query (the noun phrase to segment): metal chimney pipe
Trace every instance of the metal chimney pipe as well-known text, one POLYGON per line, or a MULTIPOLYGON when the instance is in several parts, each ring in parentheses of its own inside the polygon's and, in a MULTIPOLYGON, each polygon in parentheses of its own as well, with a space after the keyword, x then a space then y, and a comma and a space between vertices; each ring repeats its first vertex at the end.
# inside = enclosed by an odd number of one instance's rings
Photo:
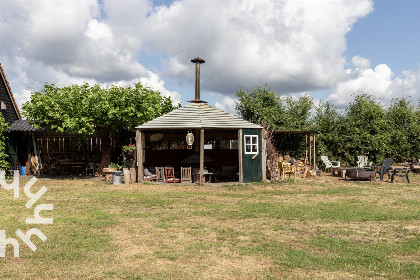
POLYGON ((199 57, 198 57, 191 59, 191 62, 196 64, 195 75, 195 100, 193 101, 201 101, 200 98, 200 64, 205 63, 205 60, 199 57))

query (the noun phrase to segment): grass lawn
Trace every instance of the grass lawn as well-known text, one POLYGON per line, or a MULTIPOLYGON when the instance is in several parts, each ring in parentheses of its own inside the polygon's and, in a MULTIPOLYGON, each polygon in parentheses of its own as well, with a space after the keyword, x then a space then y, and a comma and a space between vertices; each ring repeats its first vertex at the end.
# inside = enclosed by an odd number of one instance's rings
POLYGON ((297 183, 288 180, 279 184, 242 184, 210 185, 203 187, 179 185, 135 184, 115 186, 97 179, 83 179, 65 180, 39 179, 33 190, 46 186, 49 190, 30 210, 25 207, 27 199, 23 191, 25 180, 21 181, 20 198, 13 200, 13 192, 0 188, 0 229, 6 230, 6 237, 18 238, 14 232, 20 228, 24 233, 31 227, 25 224, 25 217, 33 217, 34 207, 40 203, 52 203, 55 210, 41 212, 42 217, 54 217, 53 225, 31 225, 42 231, 48 238, 44 243, 35 236, 31 239, 39 248, 34 253, 20 240, 20 258, 13 258, 11 245, 7 247, 6 258, 0 258, 0 279, 420 279, 420 175, 410 174, 411 183, 407 184, 399 177, 396 183, 343 181, 327 175, 311 179, 298 179, 297 183))

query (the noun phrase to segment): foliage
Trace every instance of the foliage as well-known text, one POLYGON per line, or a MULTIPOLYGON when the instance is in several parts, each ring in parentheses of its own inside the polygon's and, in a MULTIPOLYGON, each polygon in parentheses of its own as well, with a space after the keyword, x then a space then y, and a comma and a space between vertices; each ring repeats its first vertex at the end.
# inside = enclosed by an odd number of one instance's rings
POLYGON ((8 125, 7 123, 1 114, 0 115, 0 169, 7 170, 9 166, 7 159, 8 156, 6 152, 6 134, 8 129, 8 125))
POLYGON ((133 144, 127 144, 129 145, 122 146, 122 150, 125 152, 132 152, 136 151, 136 146, 133 144))
POLYGON ((242 118, 251 122, 263 125, 268 129, 274 130, 284 126, 285 114, 285 107, 281 100, 280 94, 267 88, 264 86, 257 86, 252 89, 246 91, 241 89, 236 92, 236 96, 238 100, 236 104, 236 110, 242 118))
MULTIPOLYGON (((378 100, 366 93, 359 93, 355 95, 349 105, 343 109, 339 109, 327 100, 314 107, 313 101, 309 96, 303 96, 298 99, 290 97, 283 97, 279 93, 258 85, 249 91, 239 90, 236 94, 238 101, 236 108, 238 114, 247 120, 261 125, 272 130, 315 130, 317 134, 317 155, 328 155, 332 160, 340 160, 343 164, 354 165, 358 155, 366 155, 376 164, 380 164, 384 158, 391 157, 397 162, 420 158, 420 99, 416 107, 408 99, 402 98, 394 99, 390 106, 386 107, 378 100)), ((305 137, 298 134, 273 134, 273 139, 278 152, 297 157, 303 157, 305 137)))
POLYGON ((313 128, 317 133, 317 150, 320 155, 325 155, 332 159, 336 157, 342 159, 344 155, 344 150, 341 132, 344 130, 344 123, 345 123, 343 115, 340 114, 337 107, 331 103, 332 102, 328 100, 323 103, 321 101, 318 106, 315 107, 315 111, 316 113, 313 120, 314 124, 313 128))
MULTIPOLYGON (((236 106, 236 110, 241 117, 248 121, 262 125, 267 130, 275 131, 276 130, 305 130, 309 128, 311 123, 311 116, 310 111, 313 105, 313 100, 308 96, 302 96, 298 99, 291 97, 284 97, 279 93, 269 89, 265 86, 257 86, 252 89, 246 90, 241 89, 236 92, 236 96, 238 100, 236 106)), ((303 135, 289 134, 283 134, 279 135, 273 135, 273 141, 278 151, 284 154, 291 154, 297 157, 304 147, 305 143, 305 139, 303 135)))
POLYGON ((109 165, 110 168, 116 168, 117 170, 121 170, 122 169, 122 165, 116 164, 118 163, 111 162, 109 165))
POLYGON ((103 148, 101 162, 98 169, 99 173, 108 165, 112 151, 111 139, 116 140, 120 132, 131 130, 136 126, 176 109, 169 97, 163 97, 159 92, 143 86, 139 83, 126 87, 114 85, 104 88, 97 84, 92 86, 87 83, 83 85, 74 85, 58 87, 53 84, 46 84, 42 91, 32 93, 30 102, 23 104, 23 113, 34 127, 49 128, 59 132, 74 133, 88 136, 96 131, 101 135, 103 148))
POLYGON ((31 96, 31 101, 22 105, 23 113, 33 126, 48 128, 61 132, 77 133, 87 135, 92 134, 96 129, 101 128, 116 133, 134 128, 135 126, 143 123, 175 109, 169 97, 162 97, 159 92, 145 87, 139 83, 134 84, 134 87, 130 86, 125 87, 114 85, 104 88, 97 84, 91 86, 86 83, 83 85, 71 85, 60 88, 52 84, 46 84, 41 92, 33 92, 31 96))
POLYGON ((419 111, 416 112, 415 108, 406 98, 397 98, 399 99, 394 99, 387 113, 388 121, 388 127, 390 135, 390 142, 389 149, 391 154, 395 156, 394 160, 401 161, 409 158, 418 156, 420 152, 419 148, 420 144, 420 125, 419 111))

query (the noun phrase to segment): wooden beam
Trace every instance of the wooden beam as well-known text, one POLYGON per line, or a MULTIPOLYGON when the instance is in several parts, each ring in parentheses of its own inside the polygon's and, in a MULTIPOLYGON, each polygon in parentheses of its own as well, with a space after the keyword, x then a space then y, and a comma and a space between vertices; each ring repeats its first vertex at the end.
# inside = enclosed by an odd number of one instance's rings
POLYGON ((239 182, 242 183, 243 183, 243 174, 242 151, 243 153, 242 148, 242 129, 239 129, 238 132, 238 147, 239 165, 239 182))
POLYGON ((305 134, 305 164, 309 163, 308 162, 308 134, 305 134))
POLYGON ((315 143, 316 139, 315 132, 313 135, 313 157, 314 171, 316 168, 316 147, 315 143))
POLYGON ((203 185, 203 181, 204 177, 203 173, 204 169, 204 129, 201 129, 200 132, 200 185, 203 185))
POLYGON ((266 179, 266 133, 265 129, 263 129, 261 130, 262 142, 262 180, 265 181, 266 179))
POLYGON ((309 166, 311 166, 312 162, 311 158, 312 152, 312 136, 313 135, 309 134, 309 166))
POLYGON ((141 183, 143 182, 144 176, 143 156, 143 145, 142 141, 143 135, 142 131, 138 130, 136 130, 136 141, 137 161, 137 168, 138 182, 141 183))

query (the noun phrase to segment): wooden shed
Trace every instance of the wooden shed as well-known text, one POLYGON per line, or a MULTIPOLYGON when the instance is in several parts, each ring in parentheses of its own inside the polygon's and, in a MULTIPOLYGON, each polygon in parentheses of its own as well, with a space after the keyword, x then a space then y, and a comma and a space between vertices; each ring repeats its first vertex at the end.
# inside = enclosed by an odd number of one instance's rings
POLYGON ((223 173, 229 169, 235 173, 239 182, 251 182, 265 180, 266 158, 262 127, 211 106, 200 100, 193 100, 187 105, 146 123, 136 127, 137 158, 143 160, 138 160, 138 178, 142 183, 144 166, 163 166, 170 165, 178 168, 191 162, 185 161, 185 159, 195 154, 199 154, 197 162, 201 183, 204 175, 204 167, 211 166, 223 173), (189 148, 186 139, 188 133, 191 133, 196 140, 189 148))

